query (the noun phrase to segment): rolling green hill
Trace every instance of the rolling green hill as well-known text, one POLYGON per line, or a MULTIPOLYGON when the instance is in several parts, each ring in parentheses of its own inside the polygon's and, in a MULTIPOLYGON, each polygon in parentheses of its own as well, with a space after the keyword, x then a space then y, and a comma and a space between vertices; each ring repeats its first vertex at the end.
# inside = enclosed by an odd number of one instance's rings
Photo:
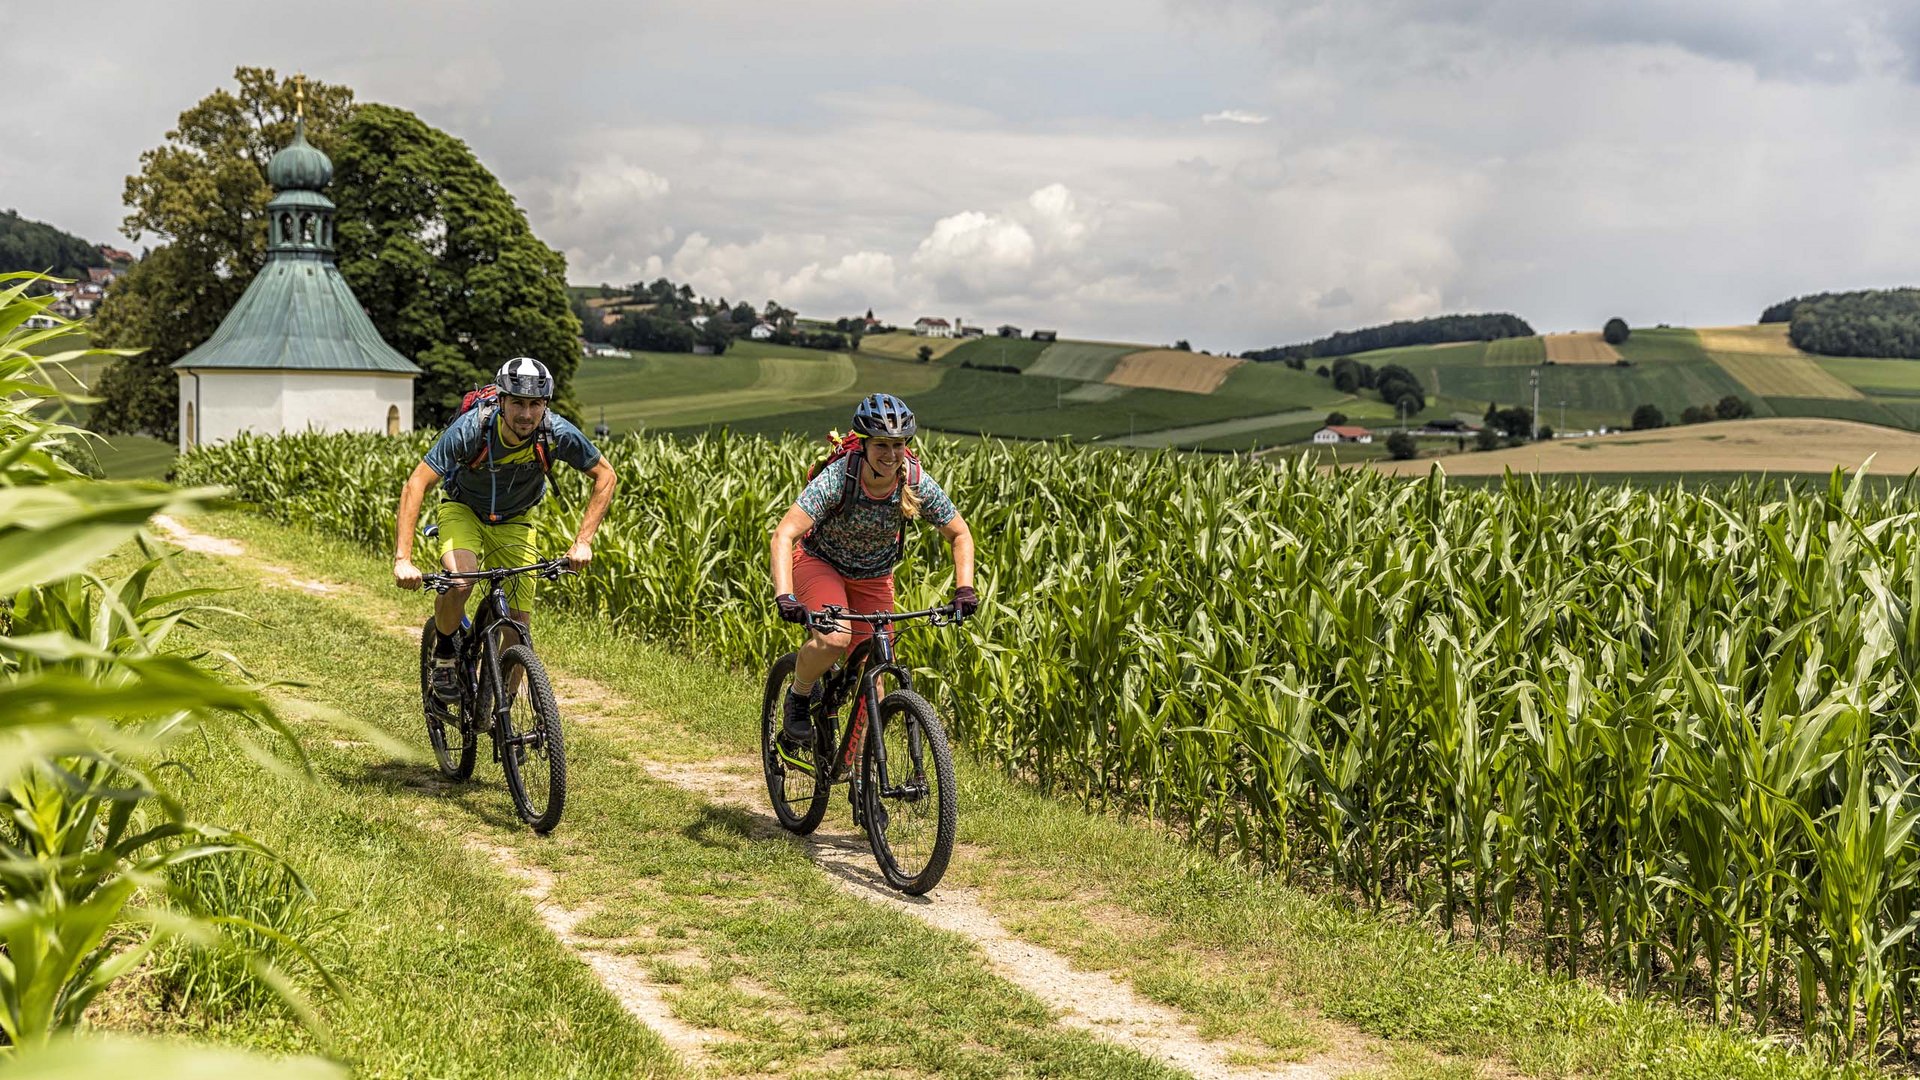
MULTIPOLYGON (((1384 429, 1399 419, 1372 391, 1344 394, 1314 370, 1331 362, 1315 359, 1302 371, 1273 362, 1234 365, 1210 392, 1188 392, 1174 376, 1185 367, 1165 351, 1120 343, 1010 339, 939 340, 931 363, 916 358, 920 338, 895 334, 868 336, 857 353, 829 353, 740 341, 723 357, 637 353, 629 358, 587 358, 575 386, 589 423, 604 418, 615 431, 646 429, 692 432, 723 427, 741 431, 822 433, 845 427, 853 404, 863 395, 883 390, 905 396, 929 430, 1029 439, 1057 438, 1215 451, 1244 451, 1301 442, 1337 410, 1355 423, 1384 429), (1142 365, 1150 352, 1161 366, 1142 365)), ((1594 348, 1591 335, 1554 335, 1376 350, 1352 357, 1377 368, 1394 363, 1414 372, 1428 392, 1428 406, 1408 423, 1443 418, 1478 420, 1490 402, 1509 405, 1530 403, 1529 378, 1539 372, 1542 422, 1562 430, 1627 425, 1636 406, 1654 403, 1674 422, 1688 405, 1712 405, 1730 394, 1746 400, 1757 417, 1831 417, 1920 430, 1920 361, 1816 357, 1792 348, 1779 325, 1749 327, 1639 329, 1614 352, 1594 348)), ((1196 355, 1196 365, 1231 362, 1196 355)))

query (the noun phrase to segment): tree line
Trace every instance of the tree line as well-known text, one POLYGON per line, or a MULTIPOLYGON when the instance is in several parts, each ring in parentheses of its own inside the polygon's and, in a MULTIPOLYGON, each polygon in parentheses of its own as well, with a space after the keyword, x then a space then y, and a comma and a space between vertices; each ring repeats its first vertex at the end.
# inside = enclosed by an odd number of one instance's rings
POLYGON ((0 211, 0 273, 25 271, 48 272, 58 278, 85 279, 89 268, 108 266, 107 261, 98 246, 46 223, 21 217, 14 209, 0 211))
POLYGON ((1840 356, 1920 358, 1920 289, 1900 288, 1812 294, 1772 305, 1762 313, 1761 323, 1788 322, 1790 341, 1800 349, 1818 354, 1840 356))
POLYGON ((836 319, 834 330, 810 330, 796 324, 797 312, 770 299, 759 310, 745 300, 730 304, 725 297, 710 299, 697 296, 691 286, 661 277, 650 283, 635 283, 620 290, 604 284, 600 286, 601 299, 616 298, 614 303, 595 308, 584 295, 574 294, 572 306, 585 340, 638 351, 684 353, 703 348, 714 356, 725 353, 733 341, 764 322, 773 329, 766 341, 776 345, 835 351, 858 347, 865 321, 855 318, 836 319), (619 313, 611 322, 605 314, 610 307, 619 313), (619 311, 623 305, 641 309, 619 311))
POLYGON ((1312 342, 1250 351, 1243 354, 1245 359, 1257 361, 1282 361, 1297 369, 1303 368, 1307 359, 1342 356, 1379 349, 1531 336, 1535 333, 1526 321, 1511 313, 1455 314, 1415 320, 1406 320, 1354 330, 1337 332, 1312 342))

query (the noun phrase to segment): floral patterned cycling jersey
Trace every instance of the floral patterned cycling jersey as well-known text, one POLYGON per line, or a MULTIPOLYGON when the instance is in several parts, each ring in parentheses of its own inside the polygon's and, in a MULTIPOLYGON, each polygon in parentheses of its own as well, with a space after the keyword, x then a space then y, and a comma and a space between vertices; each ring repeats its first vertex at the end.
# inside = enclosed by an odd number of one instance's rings
MULTIPOLYGON (((895 538, 903 523, 898 483, 885 499, 870 498, 861 484, 854 483, 854 498, 841 513, 831 512, 842 496, 848 469, 856 467, 859 456, 847 456, 821 470, 800 494, 795 504, 815 521, 815 527, 801 545, 807 553, 827 561, 848 578, 876 578, 892 573, 895 556, 895 538)), ((931 476, 923 470, 915 489, 921 500, 920 519, 935 527, 943 526, 958 516, 954 504, 931 476)))

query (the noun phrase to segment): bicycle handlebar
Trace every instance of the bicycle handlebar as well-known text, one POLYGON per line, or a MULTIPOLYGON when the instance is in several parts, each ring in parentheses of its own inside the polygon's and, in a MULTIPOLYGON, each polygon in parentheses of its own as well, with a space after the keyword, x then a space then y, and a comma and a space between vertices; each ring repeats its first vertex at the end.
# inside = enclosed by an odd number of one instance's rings
POLYGON ((916 611, 864 613, 853 612, 838 605, 827 605, 815 611, 809 611, 804 625, 810 629, 825 633, 845 632, 848 628, 840 621, 862 622, 879 627, 926 617, 932 626, 954 625, 961 621, 954 606, 950 604, 916 611))
POLYGON ((470 572, 444 571, 422 575, 422 587, 442 594, 462 581, 498 581, 524 573, 532 572, 547 580, 556 580, 561 574, 574 573, 564 556, 518 567, 485 569, 470 572))

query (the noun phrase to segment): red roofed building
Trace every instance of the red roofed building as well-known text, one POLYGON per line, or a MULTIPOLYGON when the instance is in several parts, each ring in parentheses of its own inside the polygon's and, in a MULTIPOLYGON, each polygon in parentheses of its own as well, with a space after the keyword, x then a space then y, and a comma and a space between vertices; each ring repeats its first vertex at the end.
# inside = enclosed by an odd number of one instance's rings
POLYGON ((921 317, 915 321, 915 333, 920 336, 937 337, 951 337, 955 335, 952 326, 946 319, 934 317, 921 317))
POLYGON ((1313 443, 1322 445, 1341 443, 1370 443, 1374 440, 1372 433, 1364 427, 1345 425, 1329 425, 1315 432, 1311 439, 1313 443))

